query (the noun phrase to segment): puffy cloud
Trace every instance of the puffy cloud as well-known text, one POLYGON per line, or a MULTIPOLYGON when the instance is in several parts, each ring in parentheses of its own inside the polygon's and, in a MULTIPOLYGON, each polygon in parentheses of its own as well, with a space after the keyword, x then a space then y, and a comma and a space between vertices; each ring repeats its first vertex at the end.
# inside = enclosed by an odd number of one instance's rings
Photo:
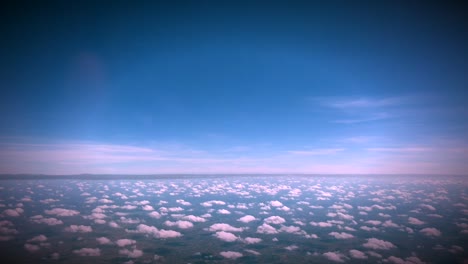
POLYGON ((258 227, 256 232, 258 233, 269 234, 277 234, 278 232, 274 227, 265 223, 258 227))
POLYGON ((101 254, 101 252, 99 248, 81 248, 83 249, 75 250, 72 252, 80 256, 100 256, 101 254))
POLYGON ((93 231, 91 226, 79 225, 70 225, 69 227, 65 228, 65 231, 69 232, 73 232, 76 233, 76 232, 81 233, 88 233, 93 231))
POLYGON ((286 250, 291 251, 298 249, 298 246, 294 245, 290 245, 290 246, 285 247, 286 250))
POLYGON ((239 252, 229 251, 222 251, 224 252, 220 252, 220 255, 226 258, 232 259, 236 259, 242 257, 243 255, 243 254, 239 252))
POLYGON ((263 240, 259 238, 245 237, 247 238, 243 239, 243 242, 247 244, 253 244, 258 243, 262 241, 263 240))
POLYGON ((386 220, 382 225, 382 226, 387 227, 392 227, 397 228, 400 226, 394 223, 390 220, 386 220))
POLYGON ((333 236, 337 239, 349 239, 354 237, 353 235, 348 233, 342 232, 341 233, 337 232, 333 232, 329 233, 329 235, 333 236))
POLYGON ((47 237, 46 236, 41 234, 41 235, 36 236, 28 240, 27 242, 43 242, 47 241, 47 237))
POLYGON ((365 255, 366 254, 358 250, 353 249, 349 251, 351 257, 357 259, 365 259, 369 258, 365 255))
POLYGON ((214 204, 219 205, 225 205, 226 203, 222 201, 212 200, 213 201, 209 201, 201 203, 202 206, 207 207, 212 207, 214 204))
POLYGON ((297 233, 301 231, 301 228, 296 226, 283 226, 278 230, 282 232, 293 233, 297 233))
POLYGON ((381 224, 383 222, 376 220, 369 220, 365 222, 365 223, 376 226, 381 224))
POLYGON ((425 262, 422 262, 419 258, 414 256, 406 258, 405 260, 394 256, 390 256, 387 260, 388 262, 396 264, 422 264, 425 262))
POLYGON ((35 252, 39 250, 41 248, 37 245, 26 243, 24 246, 25 249, 30 252, 35 252))
POLYGON ((51 215, 59 216, 63 217, 70 216, 74 216, 80 214, 78 211, 74 210, 67 209, 61 208, 54 208, 51 210, 45 210, 45 213, 51 215))
POLYGON ((148 214, 148 215, 153 218, 158 219, 161 217, 161 214, 156 211, 154 211, 148 214))
POLYGON ((212 225, 211 225, 208 230, 211 231, 218 231, 235 232, 241 232, 245 229, 243 228, 237 228, 232 226, 228 224, 222 223, 217 223, 212 225))
POLYGON ((176 200, 176 202, 182 205, 186 206, 190 206, 192 204, 189 202, 183 200, 183 199, 180 199, 176 200))
POLYGON ((390 242, 374 238, 370 238, 367 242, 363 244, 364 247, 372 249, 377 249, 386 250, 390 249, 395 248, 395 245, 390 242))
POLYGON ((420 207, 431 211, 435 211, 437 209, 432 206, 433 205, 426 204, 421 204, 420 207))
POLYGON ((427 236, 437 237, 441 235, 441 233, 438 229, 434 228, 425 228, 419 231, 421 232, 421 233, 427 236))
POLYGON ((409 223, 415 225, 422 225, 426 223, 416 218, 410 217, 409 216, 408 221, 409 223))
POLYGON ((232 233, 227 232, 223 231, 218 231, 220 232, 216 232, 215 235, 218 239, 228 242, 233 242, 239 239, 239 238, 232 233))
POLYGON ((251 215, 247 215, 245 216, 244 216, 238 219, 238 221, 245 223, 248 223, 252 221, 254 221, 257 219, 253 216, 251 215))
POLYGON ((271 216, 265 219, 264 220, 265 223, 270 224, 281 224, 286 222, 287 221, 283 218, 279 216, 271 216))
POLYGON ((138 258, 142 256, 143 255, 143 251, 138 249, 134 249, 130 251, 131 250, 125 249, 121 249, 120 251, 119 249, 119 254, 124 255, 125 255, 130 258, 138 258))
POLYGON ((335 252, 325 252, 327 253, 323 253, 323 256, 327 258, 328 260, 336 262, 344 262, 345 260, 345 256, 343 254, 335 252))
POLYGON ((183 216, 182 218, 183 220, 187 220, 193 222, 206 222, 206 219, 205 218, 192 215, 186 215, 188 216, 183 216))
POLYGON ((261 255, 260 252, 254 250, 248 249, 244 249, 244 251, 250 253, 254 255, 261 255))
POLYGON ((131 239, 120 239, 115 242, 119 247, 123 247, 131 245, 135 245, 136 243, 136 241, 131 239))
POLYGON ((193 227, 193 223, 188 221, 180 220, 179 221, 173 222, 169 221, 165 221, 165 223, 164 224, 168 226, 175 226, 182 229, 186 229, 191 228, 193 227))
POLYGON ((45 218, 41 215, 37 215, 30 218, 30 219, 33 223, 42 224, 46 224, 50 226, 58 225, 63 224, 63 221, 56 218, 45 218))
POLYGON ((155 209, 150 205, 144 205, 143 207, 142 205, 142 209, 146 211, 154 211, 155 209))
POLYGON ((112 244, 111 240, 105 237, 98 237, 100 238, 96 238, 96 240, 99 244, 104 245, 112 244))
POLYGON ((274 207, 280 207, 284 205, 279 201, 272 201, 271 200, 270 205, 274 207))
POLYGON ((150 235, 152 235, 157 238, 173 238, 182 236, 182 234, 176 231, 160 229, 160 230, 153 226, 149 226, 144 224, 140 224, 135 231, 131 231, 127 230, 127 232, 133 232, 145 234, 150 235))
POLYGON ((21 208, 18 208, 14 209, 8 209, 4 210, 2 214, 5 216, 14 217, 19 217, 20 215, 23 211, 21 208))
POLYGON ((332 227, 333 225, 333 224, 326 222, 311 222, 309 223, 313 226, 326 227, 332 227))
POLYGON ((231 212, 225 209, 219 209, 218 212, 220 214, 231 214, 231 212))

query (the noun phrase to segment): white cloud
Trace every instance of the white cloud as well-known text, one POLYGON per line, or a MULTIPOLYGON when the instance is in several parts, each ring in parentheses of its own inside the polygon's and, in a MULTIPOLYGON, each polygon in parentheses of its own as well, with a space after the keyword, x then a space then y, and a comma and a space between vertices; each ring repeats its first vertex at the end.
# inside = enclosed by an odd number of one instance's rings
POLYGON ((218 212, 220 214, 231 214, 231 212, 225 209, 219 209, 218 212))
POLYGON ((283 218, 279 216, 272 216, 270 217, 269 217, 265 219, 264 220, 265 223, 270 224, 281 224, 286 222, 287 221, 283 218))
POLYGON ((183 220, 187 220, 193 222, 206 222, 206 219, 205 218, 192 215, 186 215, 188 216, 183 216, 182 218, 183 220))
POLYGON ((311 222, 309 223, 313 226, 326 227, 332 227, 333 225, 333 224, 326 222, 311 222))
POLYGON ((154 211, 148 214, 148 215, 153 218, 158 219, 161 217, 161 214, 156 211, 154 211))
POLYGON ((112 244, 111 240, 105 237, 98 237, 100 238, 96 238, 96 240, 99 244, 104 245, 112 244))
POLYGON ((259 238, 245 237, 247 238, 243 239, 243 242, 247 244, 254 244, 259 243, 263 240, 259 238))
POLYGON ((119 254, 124 255, 125 255, 130 258, 138 258, 142 256, 143 256, 143 251, 138 249, 129 250, 127 249, 121 249, 120 251, 119 249, 119 254))
POLYGON ((272 201, 271 200, 270 205, 274 207, 280 207, 284 205, 279 201, 272 201))
POLYGON ((178 199, 177 201, 176 199, 176 202, 182 205, 186 206, 190 206, 191 204, 191 203, 186 201, 182 199, 178 199))
POLYGON ((45 213, 51 215, 59 216, 63 217, 68 216, 74 216, 80 214, 78 211, 74 210, 67 209, 61 208, 54 208, 51 210, 45 210, 45 213))
POLYGON ((6 216, 13 217, 19 217, 21 213, 21 211, 20 210, 16 210, 19 208, 15 209, 8 209, 4 210, 2 214, 6 216))
POLYGON ((344 262, 345 260, 345 256, 343 254, 336 252, 325 252, 327 253, 323 253, 323 256, 327 258, 328 260, 336 262, 344 262))
POLYGON ((43 242, 47 241, 47 237, 46 236, 41 234, 41 235, 36 236, 28 240, 27 242, 43 242))
POLYGON ((390 249, 395 248, 395 245, 394 245, 390 242, 374 238, 369 238, 367 242, 363 244, 364 247, 372 249, 379 249, 386 250, 390 249))
POLYGON ((65 228, 65 231, 69 232, 80 233, 88 233, 93 231, 91 226, 79 225, 70 225, 69 227, 65 228))
POLYGON ((245 215, 247 216, 244 216, 238 219, 238 221, 245 223, 249 223, 249 222, 257 220, 254 216, 250 215, 245 215))
POLYGON ((369 258, 365 255, 366 254, 358 250, 353 249, 349 251, 350 254, 352 258, 359 259, 365 259, 369 258))
POLYGON ((217 223, 212 225, 211 225, 208 230, 211 231, 218 231, 235 232, 241 232, 245 229, 243 228, 237 228, 232 226, 228 224, 222 223, 217 223))
POLYGON ((421 232, 421 233, 427 236, 433 237, 437 237, 441 235, 441 233, 438 229, 434 228, 425 228, 419 231, 421 232))
POLYGON ((228 242, 233 242, 239 239, 239 238, 232 233, 227 232, 223 231, 218 231, 220 232, 216 232, 215 235, 218 239, 228 242))
POLYGON ((278 232, 274 227, 265 223, 262 224, 262 225, 258 227, 256 232, 258 233, 269 234, 277 234, 278 232))
POLYGON ((35 252, 39 250, 41 248, 37 245, 26 243, 24 246, 25 249, 30 252, 35 252))
POLYGON ((418 219, 413 217, 409 217, 408 220, 409 223, 415 225, 422 225, 426 223, 418 219))
POLYGON ((99 248, 84 248, 77 250, 73 250, 73 253, 78 255, 81 256, 100 256, 101 254, 101 252, 99 248))
POLYGON ((193 223, 188 221, 180 220, 178 221, 173 222, 169 221, 165 221, 164 224, 168 226, 175 226, 182 229, 186 229, 191 228, 193 227, 193 223))
POLYGON ((142 209, 146 211, 154 211, 155 209, 150 205, 144 205, 143 207, 142 205, 142 209))
POLYGON ((131 239, 120 239, 115 242, 119 247, 123 247, 131 245, 135 245, 136 243, 136 241, 131 239))
POLYGON ((337 239, 349 239, 354 237, 353 235, 348 233, 342 232, 341 233, 337 232, 332 232, 328 234, 336 238, 337 239))
POLYGON ((242 257, 243 255, 243 254, 239 252, 229 251, 223 251, 219 253, 221 254, 220 255, 226 258, 232 259, 236 259, 242 257))
POLYGON ((289 245, 291 246, 286 246, 285 249, 289 251, 292 251, 298 249, 299 247, 295 245, 289 245))
POLYGON ((139 224, 136 230, 135 231, 127 230, 127 232, 133 232, 151 235, 157 238, 173 238, 182 236, 182 234, 176 231, 160 229, 160 230, 153 226, 149 226, 144 224, 139 224))

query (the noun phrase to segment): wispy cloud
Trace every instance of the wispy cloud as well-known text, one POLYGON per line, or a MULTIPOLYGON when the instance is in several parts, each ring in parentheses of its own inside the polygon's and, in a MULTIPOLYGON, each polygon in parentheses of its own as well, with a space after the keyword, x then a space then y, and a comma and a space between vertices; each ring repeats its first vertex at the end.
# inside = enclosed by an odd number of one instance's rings
POLYGON ((350 119, 343 119, 331 121, 334 123, 348 124, 352 124, 368 122, 382 120, 387 119, 393 117, 389 114, 384 112, 382 113, 380 113, 372 114, 368 116, 360 118, 350 119))
POLYGON ((425 147, 395 147, 391 148, 367 148, 368 151, 379 152, 393 152, 408 153, 421 152, 425 152, 434 151, 434 149, 433 148, 425 147))
POLYGON ((335 154, 341 152, 345 150, 344 148, 328 148, 324 149, 320 149, 304 150, 293 150, 287 152, 294 155, 326 155, 335 154))

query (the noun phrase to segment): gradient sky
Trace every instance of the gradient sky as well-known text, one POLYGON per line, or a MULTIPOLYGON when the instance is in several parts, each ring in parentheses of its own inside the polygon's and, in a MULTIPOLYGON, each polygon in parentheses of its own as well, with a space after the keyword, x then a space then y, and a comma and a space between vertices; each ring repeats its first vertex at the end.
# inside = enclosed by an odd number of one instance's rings
POLYGON ((80 1, 12 1, 0 10, 2 40, 0 44, 0 173, 74 174, 79 173, 392 173, 429 173, 468 174, 468 36, 467 5, 440 1, 312 1, 308 3, 235 1, 227 3, 201 1, 162 3, 154 1, 80 1))

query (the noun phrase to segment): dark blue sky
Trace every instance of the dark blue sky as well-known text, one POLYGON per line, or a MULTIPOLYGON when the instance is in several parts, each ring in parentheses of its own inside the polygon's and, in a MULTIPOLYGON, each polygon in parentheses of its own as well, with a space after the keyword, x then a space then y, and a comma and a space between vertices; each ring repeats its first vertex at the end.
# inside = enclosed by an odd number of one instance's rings
POLYGON ((0 111, 0 172, 78 173, 234 172, 265 172, 460 173, 466 173, 468 156, 468 112, 464 104, 468 101, 467 5, 454 2, 410 1, 360 1, 260 2, 180 1, 169 3, 150 1, 47 1, 12 1, 1 10, 0 111))

